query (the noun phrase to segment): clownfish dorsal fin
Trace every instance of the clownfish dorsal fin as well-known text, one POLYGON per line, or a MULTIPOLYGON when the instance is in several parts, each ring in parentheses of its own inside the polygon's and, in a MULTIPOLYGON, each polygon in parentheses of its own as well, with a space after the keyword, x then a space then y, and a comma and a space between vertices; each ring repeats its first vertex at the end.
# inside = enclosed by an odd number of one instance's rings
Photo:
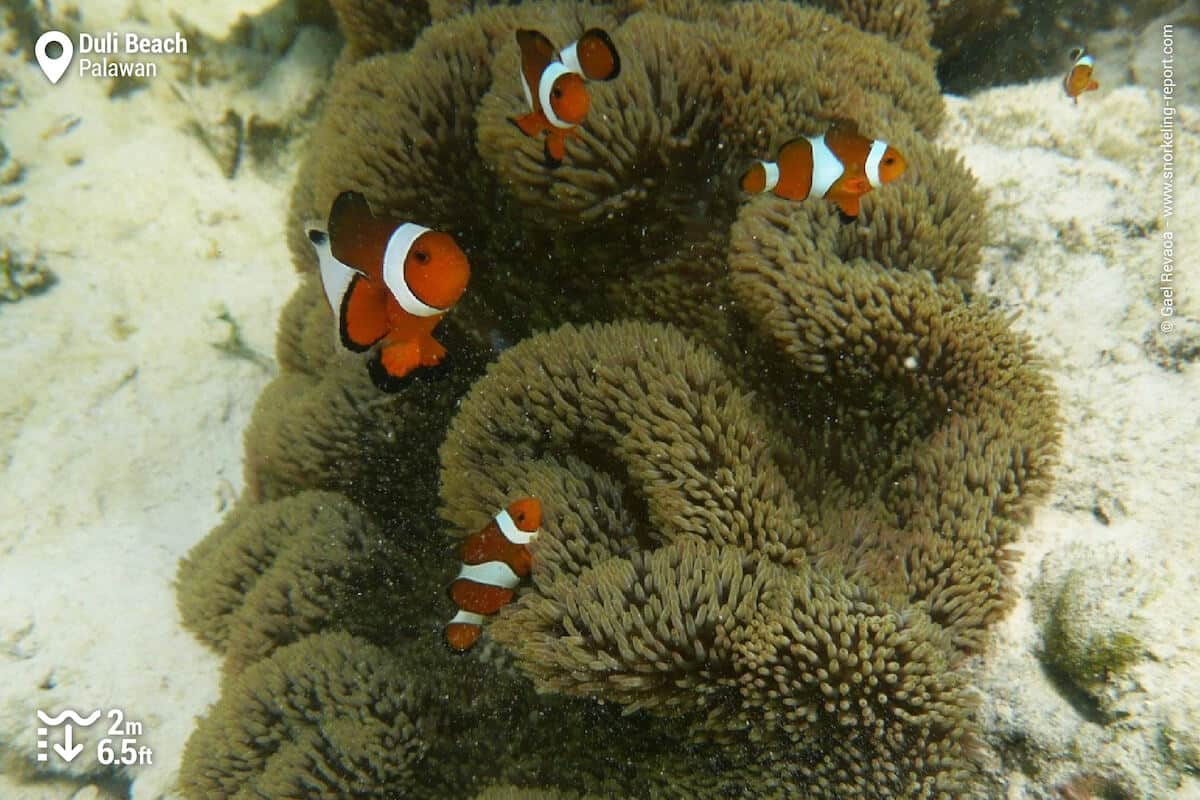
POLYGON ((375 279, 379 276, 387 243, 397 223, 374 216, 365 197, 358 192, 344 191, 337 196, 332 205, 329 218, 328 233, 333 256, 339 261, 375 279))
POLYGON ((521 54, 521 74, 524 81, 527 98, 535 111, 541 110, 537 95, 542 74, 546 67, 557 58, 556 50, 548 38, 540 32, 527 29, 518 29, 516 33, 516 38, 521 54))
POLYGON ((834 118, 826 134, 827 137, 848 138, 861 138, 858 123, 848 118, 834 118))
POLYGON ((546 36, 538 31, 527 29, 519 29, 516 33, 516 39, 521 51, 523 65, 528 64, 537 68, 539 72, 557 57, 554 46, 546 36))
POLYGON ((335 199, 331 208, 329 220, 329 233, 332 240, 346 239, 354 230, 367 226, 374 218, 368 202, 362 194, 352 191, 343 191, 335 199))
POLYGON ((1086 53, 1086 47, 1076 47, 1071 50, 1069 56, 1070 61, 1074 63, 1086 53))

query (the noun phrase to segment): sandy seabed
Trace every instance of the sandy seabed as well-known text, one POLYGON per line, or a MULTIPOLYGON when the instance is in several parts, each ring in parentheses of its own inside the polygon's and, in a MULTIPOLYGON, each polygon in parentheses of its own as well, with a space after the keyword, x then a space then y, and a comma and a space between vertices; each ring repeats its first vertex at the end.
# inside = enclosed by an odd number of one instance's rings
MULTIPOLYGON (((31 63, 9 54, 0 60, 21 95, 17 106, 0 111, 0 136, 24 175, 0 193, 20 199, 0 209, 0 246, 45 264, 58 282, 39 296, 0 306, 0 773, 0 796, 10 798, 109 797, 91 747, 75 761, 22 783, 12 763, 35 764, 37 711, 119 709, 145 727, 139 742, 154 748, 153 763, 124 772, 134 799, 171 796, 182 748, 195 718, 217 697, 218 659, 180 627, 172 585, 178 559, 214 525, 241 489, 242 435, 257 395, 274 373, 274 321, 296 283, 284 242, 285 204, 295 164, 225 176, 210 151, 187 126, 189 107, 162 75, 140 91, 113 99, 105 82, 71 75, 52 87, 31 63)), ((997 631, 996 647, 977 667, 993 773, 1009 798, 1044 798, 1078 775, 1100 775, 1133 797, 1200 797, 1200 703, 1192 687, 1200 684, 1200 561, 1194 527, 1200 516, 1200 368, 1193 362, 1200 337, 1200 288, 1188 235, 1181 235, 1175 335, 1158 333, 1161 248, 1157 98, 1143 87, 1105 88, 1074 107, 1050 80, 949 101, 942 145, 958 150, 990 194, 993 234, 977 286, 1032 336, 1061 394, 1065 442, 1055 492, 1024 535, 1016 577, 1024 599, 997 631), (1040 629, 1027 596, 1072 566, 1084 569, 1110 615, 1135 629, 1145 651, 1130 673, 1107 689, 1104 720, 1083 712, 1048 678, 1039 661, 1040 629)), ((1200 193, 1196 192, 1197 112, 1188 108, 1179 120, 1176 232, 1200 230, 1200 193)), ((98 3, 80 23, 98 30, 121 18, 98 3)), ((203 21, 214 32, 230 20, 203 21)))
MULTIPOLYGON (((184 742, 196 717, 217 697, 218 659, 180 627, 172 583, 178 559, 216 523, 241 489, 242 434, 257 396, 274 373, 274 327, 279 311, 297 283, 285 246, 283 228, 290 169, 263 176, 247 169, 228 181, 208 150, 184 123, 191 117, 166 68, 142 90, 110 100, 108 82, 69 74, 52 87, 35 66, 10 55, 2 60, 23 99, 1 116, 4 145, 24 167, 23 180, 1 189, 24 197, 0 212, 0 244, 27 259, 37 257, 58 279, 46 293, 0 307, 0 633, 0 773, 6 756, 34 763, 37 711, 116 709, 145 727, 139 742, 153 747, 153 764, 129 769, 135 799, 169 795, 184 742)), ((90 747, 65 770, 67 779, 20 783, 13 774, 0 774, 0 795, 6 798, 65 798, 89 784, 97 765, 90 747)))

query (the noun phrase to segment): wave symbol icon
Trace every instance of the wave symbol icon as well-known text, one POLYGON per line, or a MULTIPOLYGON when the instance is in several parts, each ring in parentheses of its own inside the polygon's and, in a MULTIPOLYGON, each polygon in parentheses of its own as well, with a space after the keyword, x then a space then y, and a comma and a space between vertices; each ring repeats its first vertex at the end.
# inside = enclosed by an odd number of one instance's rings
POLYGON ((61 724, 64 720, 69 719, 76 724, 85 727, 89 726, 95 722, 101 715, 101 709, 98 709, 93 713, 85 717, 70 709, 67 709, 54 716, 49 716, 40 709, 36 712, 39 719, 48 726, 56 726, 61 724))

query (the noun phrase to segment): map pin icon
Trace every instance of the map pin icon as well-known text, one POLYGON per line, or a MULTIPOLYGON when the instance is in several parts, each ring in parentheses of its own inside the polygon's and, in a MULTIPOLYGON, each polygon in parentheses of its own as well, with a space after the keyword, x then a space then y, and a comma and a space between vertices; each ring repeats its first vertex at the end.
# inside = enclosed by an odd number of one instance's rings
POLYGON ((52 84, 56 84, 61 78, 69 66, 73 55, 73 45, 68 35, 56 30, 50 30, 42 34, 37 41, 35 47, 36 58, 40 67, 52 84), (59 44, 62 52, 58 57, 50 57, 47 52, 48 46, 53 43, 59 44))

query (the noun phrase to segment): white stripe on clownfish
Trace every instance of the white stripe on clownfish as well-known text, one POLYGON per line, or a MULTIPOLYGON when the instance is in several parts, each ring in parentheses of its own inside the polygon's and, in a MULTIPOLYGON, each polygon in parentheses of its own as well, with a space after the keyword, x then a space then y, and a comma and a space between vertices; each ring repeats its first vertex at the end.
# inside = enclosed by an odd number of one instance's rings
POLYGON ((865 171, 870 185, 874 188, 879 188, 882 184, 879 168, 888 146, 886 142, 879 140, 875 140, 872 145, 865 163, 865 171))
POLYGON ((460 609, 455 615, 446 625, 454 624, 481 625, 485 618, 483 615, 463 610, 460 609))
POLYGON ((584 71, 578 57, 577 49, 578 39, 560 51, 559 56, 562 62, 569 71, 583 75, 584 71))
POLYGON ((386 247, 383 262, 383 275, 385 283, 403 310, 416 317, 428 317, 444 314, 448 309, 439 308, 426 304, 415 295, 408 283, 405 273, 405 263, 415 241, 429 229, 413 223, 403 223, 393 232, 386 247))
POLYGON ((462 564, 458 575, 455 580, 469 580, 478 584, 510 589, 518 585, 520 578, 507 564, 499 560, 494 560, 478 564, 462 564))
POLYGON ((821 199, 844 173, 844 166, 840 160, 831 150, 825 140, 825 134, 815 137, 807 137, 812 147, 812 174, 810 195, 821 199))
POLYGON ((533 98, 531 89, 523 71, 521 71, 520 74, 521 84, 526 103, 530 109, 534 108, 533 98))
POLYGON ((496 515, 494 519, 498 528, 507 540, 515 544, 522 545, 528 544, 534 540, 539 534, 539 530, 527 532, 518 528, 507 510, 504 510, 496 515))
POLYGON ((555 113, 551 105, 551 95, 555 81, 562 76, 574 72, 559 62, 551 62, 542 73, 539 82, 539 89, 538 96, 542 111, 546 118, 553 126, 563 129, 575 127, 573 123, 564 122, 555 113))
POLYGON ((760 161, 764 169, 765 175, 765 183, 763 191, 768 192, 774 189, 778 183, 780 176, 780 168, 776 162, 760 161))

